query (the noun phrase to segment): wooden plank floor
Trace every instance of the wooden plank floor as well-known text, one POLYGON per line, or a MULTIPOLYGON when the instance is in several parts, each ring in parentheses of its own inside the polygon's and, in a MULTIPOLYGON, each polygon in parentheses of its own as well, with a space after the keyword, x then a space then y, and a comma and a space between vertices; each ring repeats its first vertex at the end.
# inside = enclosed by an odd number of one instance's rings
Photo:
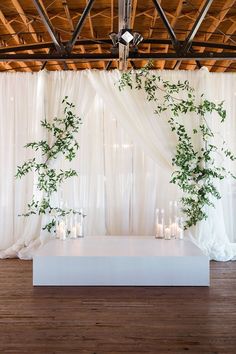
POLYGON ((10 353, 15 354, 77 353, 81 354, 124 353, 156 353, 160 354, 171 353, 236 353, 236 262, 229 262, 225 263, 211 262, 211 288, 177 287, 173 288, 161 287, 154 288, 150 287, 63 287, 32 288, 32 265, 31 261, 9 260, 2 260, 0 264, 0 354, 10 353))

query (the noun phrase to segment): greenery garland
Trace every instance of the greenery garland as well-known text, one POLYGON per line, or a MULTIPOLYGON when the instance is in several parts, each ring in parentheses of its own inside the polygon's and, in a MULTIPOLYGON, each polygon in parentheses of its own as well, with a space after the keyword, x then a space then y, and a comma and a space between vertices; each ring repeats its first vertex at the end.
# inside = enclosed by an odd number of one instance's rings
POLYGON ((209 101, 202 93, 200 103, 196 95, 194 88, 191 87, 188 81, 173 83, 163 79, 159 76, 150 71, 150 65, 139 70, 133 71, 123 72, 119 81, 119 90, 127 88, 145 91, 147 100, 155 102, 156 107, 155 112, 159 116, 166 110, 168 114, 168 123, 172 132, 176 134, 177 138, 176 153, 172 160, 172 164, 175 169, 172 175, 170 182, 178 185, 183 192, 181 200, 182 210, 185 215, 185 229, 197 224, 197 222, 207 218, 206 206, 214 206, 213 199, 220 199, 221 195, 215 185, 216 180, 221 180, 228 176, 236 177, 223 166, 216 163, 215 156, 217 152, 221 153, 232 161, 236 159, 233 153, 226 147, 226 143, 222 140, 222 146, 218 147, 212 143, 214 138, 214 134, 207 122, 206 115, 216 112, 222 124, 226 117, 226 112, 223 106, 223 102, 217 103, 209 101), (180 116, 189 114, 194 113, 198 116, 197 128, 192 128, 192 134, 201 134, 202 146, 200 150, 195 148, 193 141, 185 126, 180 120, 180 116), (181 99, 179 94, 185 97, 181 99))
POLYGON ((27 204, 27 212, 21 215, 27 217, 36 214, 38 215, 45 214, 52 216, 50 222, 43 226, 43 230, 47 230, 50 232, 55 229, 57 217, 63 217, 69 214, 81 213, 73 209, 64 209, 60 206, 55 208, 51 204, 51 196, 58 191, 58 189, 67 179, 78 175, 74 169, 65 170, 65 171, 52 168, 51 162, 57 159, 60 154, 63 154, 66 160, 72 161, 75 157, 79 146, 75 136, 78 132, 82 121, 74 112, 75 105, 67 101, 67 95, 62 102, 64 106, 64 116, 60 118, 55 117, 50 124, 46 119, 41 122, 41 126, 46 129, 47 132, 53 136, 54 140, 53 144, 50 146, 47 140, 41 140, 37 142, 33 142, 26 144, 25 148, 30 148, 35 151, 40 151, 41 159, 43 162, 38 161, 35 157, 27 161, 21 166, 17 166, 17 172, 15 177, 20 179, 30 172, 34 172, 37 176, 37 189, 44 195, 40 200, 36 200, 34 196, 33 196, 31 201, 27 204))

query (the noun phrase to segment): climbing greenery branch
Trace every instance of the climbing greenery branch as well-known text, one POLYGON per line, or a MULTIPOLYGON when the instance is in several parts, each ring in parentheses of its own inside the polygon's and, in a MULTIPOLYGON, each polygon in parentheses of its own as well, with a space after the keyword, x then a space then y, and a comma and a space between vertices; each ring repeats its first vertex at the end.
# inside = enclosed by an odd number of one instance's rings
POLYGON ((52 203, 51 199, 53 194, 56 193, 63 183, 69 178, 77 176, 77 172, 73 169, 64 170, 58 169, 52 167, 53 161, 57 159, 62 154, 66 160, 72 161, 76 156, 79 145, 77 141, 76 136, 82 123, 81 118, 77 117, 74 111, 75 105, 69 102, 67 96, 63 99, 62 103, 64 107, 62 119, 55 117, 50 124, 46 119, 41 121, 41 125, 53 138, 53 143, 50 145, 47 140, 41 140, 37 142, 30 142, 24 147, 33 149, 35 152, 39 151, 40 158, 36 159, 35 157, 25 162, 20 166, 17 167, 17 172, 15 177, 19 179, 31 172, 35 173, 37 177, 37 189, 40 193, 42 197, 40 199, 33 196, 31 201, 27 205, 27 211, 22 216, 29 216, 35 214, 39 215, 44 214, 50 215, 52 220, 42 227, 50 232, 56 227, 56 218, 66 216, 67 214, 76 213, 81 214, 77 211, 72 209, 63 209, 61 206, 55 207, 51 205, 52 203))
POLYGON ((225 141, 221 141, 223 146, 219 147, 214 144, 214 133, 207 122, 206 116, 215 112, 222 124, 225 120, 226 116, 226 112, 223 106, 223 102, 217 103, 210 101, 202 93, 199 99, 194 89, 187 80, 183 82, 179 81, 175 83, 163 79, 150 70, 150 64, 145 67, 136 71, 130 71, 122 73, 119 83, 119 87, 120 91, 126 88, 137 90, 144 90, 147 101, 151 101, 155 103, 155 113, 161 117, 162 113, 166 111, 167 121, 171 130, 177 137, 176 151, 172 160, 172 164, 174 169, 170 182, 179 186, 183 193, 181 200, 182 210, 185 215, 185 229, 195 225, 200 221, 207 218, 206 206, 214 206, 214 199, 220 199, 221 196, 216 186, 216 182, 230 176, 235 177, 232 173, 223 166, 216 163, 216 155, 219 153, 233 161, 236 159, 235 155, 228 149, 225 141), (190 132, 185 126, 183 116, 188 115, 188 120, 193 118, 193 124, 190 132), (194 141, 193 136, 196 134, 200 135, 201 141, 201 147, 197 149, 194 145, 194 141))

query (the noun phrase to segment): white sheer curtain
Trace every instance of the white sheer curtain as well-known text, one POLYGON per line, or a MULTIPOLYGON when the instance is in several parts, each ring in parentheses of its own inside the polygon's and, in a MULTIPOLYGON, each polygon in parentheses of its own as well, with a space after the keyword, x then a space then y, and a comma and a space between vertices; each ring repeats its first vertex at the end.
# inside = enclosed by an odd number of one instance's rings
POLYGON ((0 111, 1 119, 0 142, 1 146, 0 151, 0 221, 1 225, 0 248, 4 249, 13 244, 13 248, 9 250, 7 256, 13 256, 17 253, 27 244, 38 238, 41 224, 40 218, 21 219, 16 216, 24 210, 27 200, 30 199, 34 189, 34 178, 33 174, 28 175, 24 181, 16 182, 14 178, 16 170, 16 166, 22 163, 25 159, 32 158, 31 151, 22 148, 28 141, 34 139, 39 140, 42 135, 39 123, 44 114, 43 107, 43 101, 44 81, 43 75, 27 75, 23 76, 17 72, 15 75, 3 74, 0 81, 1 99, 0 111))
MULTIPOLYGON (((30 156, 30 150, 22 148, 27 142, 40 139, 43 133, 39 124, 40 120, 45 117, 52 118, 61 113, 61 101, 66 94, 76 105, 77 113, 84 119, 79 135, 80 149, 78 158, 71 165, 79 171, 79 178, 73 178, 63 188, 63 197, 70 205, 84 208, 87 214, 86 221, 86 235, 154 235, 154 211, 156 207, 166 207, 169 201, 177 198, 180 194, 176 187, 168 183, 172 171, 171 160, 176 142, 166 123, 166 116, 159 118, 153 114, 154 107, 146 102, 144 93, 127 90, 120 93, 116 84, 121 74, 117 71, 108 72, 100 71, 85 71, 81 72, 57 72, 33 74, 4 74, 0 76, 0 87, 2 95, 1 113, 0 188, 0 222, 1 228, 0 241, 1 257, 12 257, 31 258, 33 252, 44 239, 45 235, 40 231, 41 221, 38 217, 25 219, 17 216, 24 208, 34 189, 34 176, 28 176, 20 181, 14 181, 14 174, 17 166, 30 156)), ((223 197, 217 204, 215 209, 209 210, 210 216, 208 220, 202 223, 194 230, 190 230, 189 235, 212 259, 225 260, 234 258, 236 254, 235 244, 236 240, 234 214, 235 202, 235 186, 230 179, 219 185, 223 197)), ((189 80, 196 89, 205 92, 208 97, 218 101, 224 99, 228 115, 227 121, 223 127, 215 126, 236 151, 235 109, 236 105, 235 98, 236 86, 233 74, 210 74, 206 72, 165 71, 156 73, 172 81, 189 80)), ((59 161, 57 166, 65 166, 63 161, 59 161)))
POLYGON ((45 133, 40 125, 40 121, 46 117, 51 118, 62 113, 62 109, 61 102, 65 95, 70 95, 70 99, 77 104, 78 100, 78 91, 80 99, 77 108, 77 113, 84 115, 87 107, 92 103, 88 80, 84 80, 84 74, 74 77, 71 72, 66 73, 66 78, 63 72, 57 72, 56 74, 44 72, 36 74, 0 74, 1 106, 1 126, 0 135, 1 139, 0 162, 0 223, 1 227, 0 242, 0 258, 9 257, 31 258, 34 251, 48 236, 47 232, 41 232, 41 227, 45 220, 40 217, 32 216, 28 218, 20 217, 17 215, 25 212, 27 203, 31 200, 33 193, 37 192, 35 184, 36 180, 34 174, 29 174, 21 180, 15 180, 16 166, 21 164, 26 160, 33 157, 33 152, 24 148, 25 144, 31 141, 37 141, 45 137, 45 133))

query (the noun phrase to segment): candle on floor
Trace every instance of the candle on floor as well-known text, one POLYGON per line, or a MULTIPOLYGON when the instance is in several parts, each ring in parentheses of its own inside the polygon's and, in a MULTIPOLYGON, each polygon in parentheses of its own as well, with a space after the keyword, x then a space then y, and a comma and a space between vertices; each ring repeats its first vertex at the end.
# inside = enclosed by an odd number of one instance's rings
POLYGON ((169 227, 166 227, 165 230, 165 239, 167 240, 171 239, 171 231, 169 227))
POLYGON ((177 237, 177 235, 178 223, 176 222, 174 223, 172 223, 170 229, 171 233, 171 237, 177 237))
POLYGON ((58 218, 56 215, 55 222, 55 228, 56 238, 60 238, 60 234, 59 236, 60 231, 59 226, 58 218))
POLYGON ((164 222, 165 214, 164 209, 161 209, 161 218, 162 232, 162 237, 164 237, 164 222))
POLYGON ((63 220, 61 221, 60 222, 58 227, 58 231, 59 237, 61 240, 65 240, 66 238, 66 226, 64 221, 63 220))
POLYGON ((156 238, 163 238, 163 225, 161 224, 157 224, 156 227, 156 238))
POLYGON ((160 231, 159 216, 159 210, 158 207, 155 211, 155 237, 158 238, 160 237, 161 229, 160 231))
POLYGON ((158 207, 155 211, 155 220, 157 226, 159 223, 159 210, 158 207))
POLYGON ((62 240, 66 240, 66 231, 65 227, 63 228, 61 228, 60 233, 61 237, 59 238, 62 240))
POLYGON ((71 229, 71 238, 73 238, 73 239, 77 237, 76 225, 75 227, 74 225, 71 229))
POLYGON ((169 227, 171 227, 172 221, 173 206, 173 202, 171 200, 169 203, 169 227))
POLYGON ((82 224, 81 223, 77 223, 76 226, 76 233, 77 237, 82 237, 83 235, 82 224))

